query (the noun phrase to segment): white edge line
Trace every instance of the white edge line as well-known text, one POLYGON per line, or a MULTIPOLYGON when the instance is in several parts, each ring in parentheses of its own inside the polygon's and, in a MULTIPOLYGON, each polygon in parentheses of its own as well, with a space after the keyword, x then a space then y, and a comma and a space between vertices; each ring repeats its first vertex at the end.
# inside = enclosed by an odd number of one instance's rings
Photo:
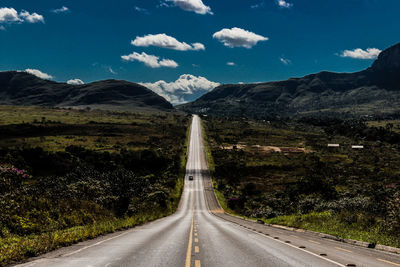
POLYGON ((132 230, 126 232, 113 237, 109 238, 105 240, 100 241, 94 244, 84 247, 80 249, 67 254, 62 255, 62 257, 67 257, 80 252, 84 250, 98 245, 107 241, 109 241, 116 238, 120 237, 129 233, 132 232, 133 228, 132 230))
POLYGON ((337 262, 336 262, 325 257, 323 257, 315 253, 308 251, 304 249, 298 248, 298 247, 288 243, 286 243, 280 240, 278 240, 266 235, 255 231, 251 229, 245 228, 242 226, 238 224, 235 224, 240 226, 246 230, 253 232, 259 235, 270 239, 275 241, 286 245, 294 248, 301 251, 305 252, 314 256, 332 263, 339 266, 345 267, 347 266, 337 262))

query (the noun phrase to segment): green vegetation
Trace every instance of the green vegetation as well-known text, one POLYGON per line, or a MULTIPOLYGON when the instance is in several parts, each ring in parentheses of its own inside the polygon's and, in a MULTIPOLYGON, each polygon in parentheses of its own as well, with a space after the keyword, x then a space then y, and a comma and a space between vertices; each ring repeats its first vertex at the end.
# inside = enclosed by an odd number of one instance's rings
POLYGON ((2 106, 0 114, 0 266, 99 235, 127 228, 174 213, 178 206, 184 182, 184 175, 187 155, 189 116, 173 113, 148 114, 71 110, 31 107, 10 107, 2 106))
POLYGON ((400 136, 393 128, 399 122, 377 122, 347 121, 324 119, 314 119, 261 121, 241 119, 223 119, 209 116, 203 118, 203 123, 208 139, 208 161, 213 160, 215 166, 212 174, 217 197, 222 207, 229 212, 255 219, 261 219, 268 223, 278 224, 307 229, 364 241, 400 247, 400 156, 399 152, 400 136), (340 148, 327 148, 328 143, 340 143, 340 148), (352 149, 351 145, 363 145, 365 149, 352 149))

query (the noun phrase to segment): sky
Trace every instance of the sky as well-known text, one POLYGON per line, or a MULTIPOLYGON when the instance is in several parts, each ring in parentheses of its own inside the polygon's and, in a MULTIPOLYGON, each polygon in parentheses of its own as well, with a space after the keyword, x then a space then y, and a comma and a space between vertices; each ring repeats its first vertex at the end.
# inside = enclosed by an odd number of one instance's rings
POLYGON ((43 78, 77 85, 105 79, 126 80, 143 84, 175 104, 191 101, 221 84, 232 83, 254 83, 288 79, 322 71, 353 72, 368 68, 381 51, 400 41, 400 0, 212 0, 123 0, 113 1, 99 0, 95 1, 57 0, 0 0, 0 70, 22 70, 43 78))

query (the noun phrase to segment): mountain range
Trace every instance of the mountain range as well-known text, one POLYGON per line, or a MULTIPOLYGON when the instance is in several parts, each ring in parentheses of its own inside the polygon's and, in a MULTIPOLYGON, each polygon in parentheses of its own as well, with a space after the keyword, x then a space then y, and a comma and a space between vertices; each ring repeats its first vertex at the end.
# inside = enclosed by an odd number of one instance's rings
POLYGON ((125 111, 167 111, 174 110, 173 106, 166 100, 149 89, 141 85, 125 81, 111 80, 106 80, 80 85, 72 85, 65 83, 58 83, 53 81, 41 79, 29 73, 18 71, 8 71, 6 72, 0 72, 0 105, 18 105, 33 106, 31 105, 58 107, 91 108, 112 110, 125 111))
MULTIPOLYGON (((177 106, 178 109, 191 113, 201 113, 226 116, 268 117, 275 116, 309 116, 322 115, 345 116, 356 116, 400 114, 400 43, 382 51, 372 66, 362 71, 351 73, 335 73, 325 71, 300 78, 293 78, 283 81, 252 84, 227 84, 219 86, 192 102, 177 106)), ((125 81, 107 80, 80 85, 73 85, 41 79, 29 73, 17 71, 0 72, 0 105, 34 105, 60 107, 92 108, 125 111, 151 110, 160 111, 171 111, 175 108, 166 100, 149 89, 141 85, 125 81)))
POLYGON ((400 109, 400 43, 382 51, 376 61, 368 69, 353 73, 334 73, 325 71, 300 78, 294 78, 284 81, 250 84, 230 84, 222 85, 192 102, 177 107, 182 110, 193 113, 202 113, 227 116, 248 116, 255 117, 284 116, 330 115, 339 116, 354 116, 379 115, 399 113, 400 109))

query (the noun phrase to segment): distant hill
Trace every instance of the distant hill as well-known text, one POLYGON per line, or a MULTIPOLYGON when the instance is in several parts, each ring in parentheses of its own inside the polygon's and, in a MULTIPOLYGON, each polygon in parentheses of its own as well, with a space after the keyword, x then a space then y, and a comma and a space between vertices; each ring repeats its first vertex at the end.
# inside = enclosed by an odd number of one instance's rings
POLYGON ((33 105, 57 107, 70 107, 85 108, 87 107, 99 109, 126 111, 151 110, 161 110, 165 111, 174 109, 172 105, 162 97, 145 87, 138 84, 132 83, 125 81, 111 80, 107 80, 80 85, 73 85, 46 80, 41 79, 25 72, 9 71, 7 72, 0 72, 0 105, 23 105, 28 106, 33 105))
POLYGON ((319 114, 336 116, 373 115, 400 113, 400 43, 382 52, 370 68, 356 73, 342 73, 322 72, 306 76, 302 78, 294 78, 284 81, 253 84, 239 84, 221 85, 193 102, 178 106, 179 109, 194 113, 205 113, 219 115, 250 116, 254 117, 283 116, 303 116, 319 114))

